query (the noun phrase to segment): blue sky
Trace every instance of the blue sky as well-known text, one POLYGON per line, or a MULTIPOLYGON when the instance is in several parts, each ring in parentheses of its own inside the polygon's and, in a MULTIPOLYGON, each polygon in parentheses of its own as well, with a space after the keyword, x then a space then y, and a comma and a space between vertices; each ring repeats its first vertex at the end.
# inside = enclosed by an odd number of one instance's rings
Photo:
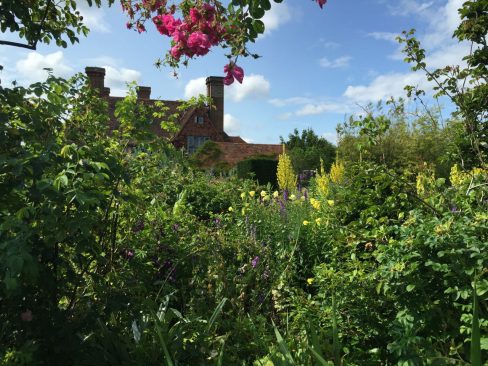
MULTIPOLYGON (((329 0, 323 10, 312 0, 286 0, 280 4, 275 4, 264 20, 267 27, 265 34, 250 48, 262 56, 259 60, 247 59, 239 61, 246 74, 243 85, 236 84, 225 89, 225 130, 232 135, 240 135, 249 142, 264 143, 278 143, 280 135, 285 137, 295 129, 311 128, 318 134, 335 141, 335 126, 352 113, 359 113, 361 106, 383 99, 402 96, 404 84, 413 84, 430 89, 422 74, 411 72, 408 65, 404 63, 399 46, 393 39, 403 30, 416 29, 419 38, 428 51, 427 60, 432 67, 460 64, 463 55, 468 53, 468 45, 459 43, 451 36, 459 21, 457 11, 463 0, 329 0)), ((163 58, 170 41, 159 34, 153 26, 149 26, 146 34, 140 34, 126 29, 125 24, 127 20, 117 1, 111 8, 81 8, 91 32, 77 44, 64 49, 53 46, 41 45, 36 52, 0 45, 0 63, 5 67, 0 76, 3 86, 14 80, 24 84, 44 79, 46 75, 42 68, 51 67, 57 75, 66 77, 83 70, 85 66, 98 66, 107 68, 106 82, 114 95, 123 95, 126 83, 135 79, 138 84, 152 86, 152 96, 164 99, 183 99, 204 91, 204 78, 211 75, 223 76, 223 66, 227 61, 222 50, 213 48, 209 55, 191 61, 188 68, 181 68, 177 79, 170 68, 155 69, 154 63, 159 56, 163 58)), ((2 34, 1 39, 10 38, 2 34)))

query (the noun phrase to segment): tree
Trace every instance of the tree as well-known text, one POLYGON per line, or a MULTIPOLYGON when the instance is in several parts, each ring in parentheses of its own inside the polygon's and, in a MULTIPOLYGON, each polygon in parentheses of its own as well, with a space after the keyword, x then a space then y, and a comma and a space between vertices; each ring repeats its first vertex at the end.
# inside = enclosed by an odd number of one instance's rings
POLYGON ((280 136, 281 143, 286 145, 296 172, 299 173, 305 170, 317 170, 320 166, 320 159, 324 160, 324 169, 329 170, 335 158, 336 152, 336 147, 324 138, 319 136, 311 129, 306 129, 299 133, 298 129, 294 129, 293 133, 289 134, 287 142, 280 136))
MULTIPOLYGON (((467 62, 467 67, 455 66, 448 66, 430 71, 425 61, 425 52, 420 43, 414 36, 415 31, 403 32, 403 37, 398 37, 398 41, 405 45, 403 52, 406 56, 405 61, 411 63, 413 71, 422 70, 426 75, 428 80, 434 82, 435 86, 436 96, 447 96, 457 107, 456 116, 462 121, 464 129, 464 143, 459 145, 459 157, 468 167, 479 164, 485 167, 488 153, 488 65, 488 45, 487 41, 488 23, 488 0, 480 0, 476 1, 466 1, 459 10, 462 21, 453 35, 461 41, 468 41, 471 45, 471 52, 463 58, 467 62)), ((413 86, 407 86, 406 89, 409 95, 421 99, 425 92, 413 86)))
POLYGON ((355 117, 351 116, 346 122, 338 126, 339 137, 338 152, 340 158, 349 164, 360 161, 370 161, 386 165, 390 168, 397 171, 422 166, 425 162, 436 169, 437 176, 448 177, 450 168, 455 160, 456 143, 459 133, 459 121, 455 119, 448 120, 444 126, 440 112, 437 108, 407 110, 406 102, 402 99, 388 101, 386 111, 381 103, 374 107, 370 105, 365 108, 365 116, 355 117))
MULTIPOLYGON (((89 30, 83 23, 83 18, 77 7, 77 2, 73 0, 67 0, 62 2, 51 0, 31 0, 27 1, 5 0, 0 3, 0 30, 3 34, 8 31, 15 34, 20 38, 26 40, 26 44, 10 41, 0 40, 0 45, 7 45, 21 47, 35 50, 38 42, 47 43, 55 41, 57 46, 67 48, 67 43, 65 37, 73 44, 79 41, 77 35, 82 34, 86 36, 89 30)), ((86 0, 89 6, 101 7, 101 0, 86 0)), ((114 0, 107 0, 107 4, 111 5, 114 0)))

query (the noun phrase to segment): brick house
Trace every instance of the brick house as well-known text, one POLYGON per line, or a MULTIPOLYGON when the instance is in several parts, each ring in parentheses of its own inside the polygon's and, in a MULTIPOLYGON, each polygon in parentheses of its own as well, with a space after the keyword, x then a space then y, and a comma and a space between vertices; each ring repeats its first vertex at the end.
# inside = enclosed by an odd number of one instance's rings
MULTIPOLYGON (((206 78, 207 94, 212 100, 214 108, 194 108, 184 113, 179 120, 180 129, 171 140, 176 148, 183 149, 189 153, 195 152, 205 141, 210 140, 216 142, 221 152, 218 159, 215 163, 224 163, 231 166, 248 157, 259 155, 268 155, 277 158, 281 151, 281 145, 267 144, 248 144, 240 136, 229 136, 224 130, 224 88, 223 77, 210 76, 206 78)), ((123 97, 110 96, 110 88, 105 87, 105 69, 97 67, 86 67, 85 71, 91 86, 99 90, 102 96, 108 100, 112 128, 118 125, 114 115, 115 106, 123 97)), ((137 90, 137 97, 141 102, 151 104, 158 100, 151 99, 151 88, 146 86, 139 86, 137 90)), ((175 113, 181 101, 163 101, 168 108, 170 114, 175 113)), ((154 132, 159 136, 165 135, 159 125, 154 125, 154 132)))

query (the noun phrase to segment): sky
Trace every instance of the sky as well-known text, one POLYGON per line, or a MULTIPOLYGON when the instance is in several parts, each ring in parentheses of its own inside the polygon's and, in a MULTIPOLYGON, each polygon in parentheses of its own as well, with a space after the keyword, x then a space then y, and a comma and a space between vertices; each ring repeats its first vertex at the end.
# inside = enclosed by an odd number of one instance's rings
MULTIPOLYGON (((329 0, 322 10, 311 0, 285 0, 279 4, 273 3, 272 9, 265 15, 266 32, 249 49, 263 57, 256 59, 240 59, 239 63, 245 72, 244 83, 225 86, 225 115, 224 128, 228 134, 240 136, 251 143, 279 143, 281 135, 285 138, 296 129, 312 128, 317 134, 335 143, 337 139, 336 126, 351 115, 360 113, 368 103, 404 96, 403 88, 406 84, 417 85, 427 90, 431 87, 422 73, 411 71, 395 38, 404 30, 416 29, 418 38, 427 51, 427 64, 434 68, 463 63, 461 58, 469 52, 469 46, 452 38, 452 33, 459 23, 458 9, 464 0, 329 0)), ((133 81, 152 88, 152 97, 168 100, 186 99, 199 93, 205 93, 205 77, 210 76, 224 76, 223 67, 228 62, 223 50, 215 48, 206 56, 191 60, 188 67, 179 68, 177 78, 170 67, 156 68, 153 63, 169 49, 169 38, 160 35, 151 23, 146 33, 140 34, 125 28, 127 19, 116 0, 112 7, 90 8, 79 0, 80 9, 91 32, 87 37, 80 37, 80 42, 65 49, 50 45, 39 45, 35 51, 0 45, 0 63, 5 68, 0 74, 1 83, 5 86, 14 81, 24 85, 45 79, 47 75, 43 68, 52 68, 55 75, 66 77, 83 71, 86 66, 97 66, 106 68, 106 86, 110 87, 112 95, 124 95, 127 83, 133 81)), ((0 39, 13 39, 10 35, 0 34, 0 39)))

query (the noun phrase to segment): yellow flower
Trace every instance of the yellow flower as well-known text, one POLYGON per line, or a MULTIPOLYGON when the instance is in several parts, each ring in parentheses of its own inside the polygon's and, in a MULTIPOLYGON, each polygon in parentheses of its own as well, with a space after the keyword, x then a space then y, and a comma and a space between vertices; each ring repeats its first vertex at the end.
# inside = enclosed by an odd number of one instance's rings
POLYGON ((232 206, 231 205, 228 209, 229 212, 232 212, 234 210, 232 206))
POLYGON ((307 281, 307 282, 310 286, 314 281, 314 278, 308 278, 307 281))
POLYGON ((310 203, 315 210, 319 210, 320 208, 320 201, 318 201, 318 200, 314 198, 310 198, 310 203))
POLYGON ((270 196, 268 195, 267 195, 263 197, 263 201, 265 202, 269 200, 270 200, 270 196))
POLYGON ((255 196, 255 191, 250 191, 249 194, 251 198, 255 196))
POLYGON ((337 184, 341 182, 344 176, 345 169, 343 163, 337 160, 333 164, 330 171, 330 177, 331 181, 337 184))
POLYGON ((309 225, 309 221, 305 220, 303 222, 304 227, 305 226, 309 225))
POLYGON ((242 200, 243 199, 246 197, 246 196, 245 192, 242 192, 240 196, 242 200))
POLYGON ((327 200, 328 205, 330 206, 334 206, 335 203, 334 200, 327 200))
POLYGON ((279 157, 277 169, 277 179, 278 185, 281 190, 286 190, 289 192, 295 189, 297 181, 297 177, 294 172, 294 171, 290 157, 286 154, 285 150, 285 146, 283 143, 283 154, 280 154, 279 157))
POLYGON ((293 194, 289 196, 289 200, 293 201, 296 200, 296 196, 293 194))
POLYGON ((315 220, 316 223, 319 227, 321 224, 322 219, 320 218, 318 218, 316 219, 315 220))
POLYGON ((273 192, 273 197, 276 198, 279 196, 279 192, 278 191, 274 191, 276 192, 273 192))
POLYGON ((261 197, 263 197, 267 196, 267 192, 264 190, 263 189, 260 193, 261 197))
POLYGON ((305 196, 301 196, 300 199, 301 201, 305 201, 306 199, 306 197, 305 196))
POLYGON ((322 197, 326 197, 329 191, 329 179, 325 171, 322 158, 321 160, 320 158, 321 163, 320 170, 317 174, 316 177, 317 187, 319 192, 322 197))

